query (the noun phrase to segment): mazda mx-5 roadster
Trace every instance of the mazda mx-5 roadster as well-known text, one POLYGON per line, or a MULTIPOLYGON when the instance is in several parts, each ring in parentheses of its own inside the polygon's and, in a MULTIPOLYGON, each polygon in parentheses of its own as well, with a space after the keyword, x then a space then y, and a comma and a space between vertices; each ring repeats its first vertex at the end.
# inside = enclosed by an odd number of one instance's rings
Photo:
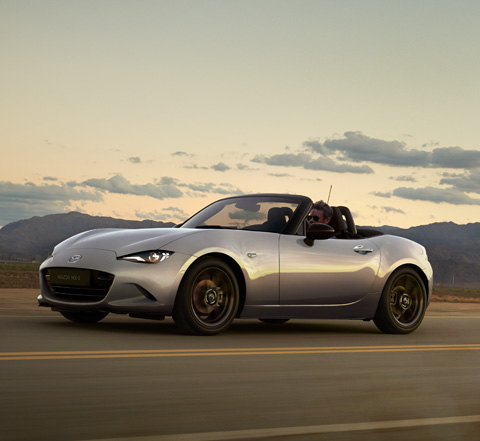
POLYGON ((349 208, 342 206, 333 207, 333 216, 328 224, 306 222, 314 203, 308 197, 284 194, 256 194, 222 199, 213 203, 174 228, 128 229, 99 229, 83 232, 60 243, 40 267, 41 293, 38 300, 40 306, 48 307, 74 322, 92 323, 100 321, 110 313, 125 314, 135 318, 160 319, 171 316, 181 331, 188 334, 211 335, 226 331, 235 318, 255 318, 269 324, 280 324, 292 319, 341 319, 372 320, 381 331, 388 333, 407 334, 418 328, 423 319, 432 291, 432 269, 423 246, 401 237, 386 235, 374 229, 356 227, 349 208))

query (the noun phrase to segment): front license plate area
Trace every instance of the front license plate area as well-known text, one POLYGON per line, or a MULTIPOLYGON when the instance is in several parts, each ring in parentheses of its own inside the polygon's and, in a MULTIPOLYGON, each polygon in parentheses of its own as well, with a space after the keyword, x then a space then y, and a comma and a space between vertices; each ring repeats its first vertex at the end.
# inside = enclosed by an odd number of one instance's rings
POLYGON ((91 272, 88 270, 77 269, 59 268, 51 269, 49 271, 50 276, 49 281, 51 285, 67 286, 86 287, 90 286, 90 276, 91 272))

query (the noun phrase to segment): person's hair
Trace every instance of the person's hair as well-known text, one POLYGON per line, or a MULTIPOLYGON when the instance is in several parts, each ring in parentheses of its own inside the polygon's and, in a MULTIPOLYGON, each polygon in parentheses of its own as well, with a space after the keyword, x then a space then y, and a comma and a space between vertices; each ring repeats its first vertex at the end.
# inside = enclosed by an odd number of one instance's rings
POLYGON ((333 211, 331 207, 326 203, 322 200, 315 202, 313 206, 313 209, 321 211, 325 212, 324 213, 324 217, 327 218, 332 218, 333 214, 333 211))

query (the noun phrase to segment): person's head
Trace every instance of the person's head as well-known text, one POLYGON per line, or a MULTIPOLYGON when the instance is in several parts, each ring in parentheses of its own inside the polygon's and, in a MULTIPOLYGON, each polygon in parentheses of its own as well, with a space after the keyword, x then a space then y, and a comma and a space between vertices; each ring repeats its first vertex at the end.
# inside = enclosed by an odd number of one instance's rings
POLYGON ((328 224, 332 218, 333 212, 332 208, 322 200, 321 201, 315 202, 309 216, 307 217, 309 224, 316 223, 323 223, 328 224))

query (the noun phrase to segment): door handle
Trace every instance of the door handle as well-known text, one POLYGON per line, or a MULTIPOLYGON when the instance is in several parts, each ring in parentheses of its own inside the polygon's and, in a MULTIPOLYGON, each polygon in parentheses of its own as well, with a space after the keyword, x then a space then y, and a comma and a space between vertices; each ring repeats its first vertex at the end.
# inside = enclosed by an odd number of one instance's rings
POLYGON ((365 255, 366 254, 373 252, 374 250, 370 248, 364 248, 364 246, 362 245, 357 245, 359 246, 355 246, 353 249, 356 253, 365 255))

